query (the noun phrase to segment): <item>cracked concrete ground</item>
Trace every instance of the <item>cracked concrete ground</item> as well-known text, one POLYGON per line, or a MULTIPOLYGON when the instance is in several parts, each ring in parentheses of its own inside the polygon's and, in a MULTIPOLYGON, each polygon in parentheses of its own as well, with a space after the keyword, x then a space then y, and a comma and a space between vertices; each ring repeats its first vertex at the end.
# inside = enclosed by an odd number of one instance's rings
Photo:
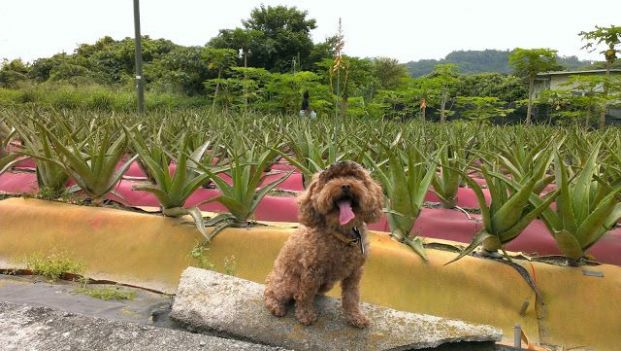
POLYGON ((42 307, 0 302, 0 349, 8 351, 13 350, 126 350, 246 350, 283 350, 281 349, 211 336, 164 328, 136 324, 127 322, 115 321, 56 310, 48 307, 42 307))
POLYGON ((135 289, 137 295, 133 300, 119 301, 104 301, 76 293, 77 283, 61 282, 50 283, 36 277, 17 277, 0 275, 0 350, 6 351, 19 350, 205 350, 285 350, 277 348, 203 334, 195 334, 179 329, 167 316, 172 297, 135 289))

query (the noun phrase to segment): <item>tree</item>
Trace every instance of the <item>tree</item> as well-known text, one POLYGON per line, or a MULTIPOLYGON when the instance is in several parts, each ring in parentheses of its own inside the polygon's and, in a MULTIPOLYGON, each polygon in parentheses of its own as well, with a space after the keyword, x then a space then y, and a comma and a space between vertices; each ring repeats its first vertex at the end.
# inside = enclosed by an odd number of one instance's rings
POLYGON ((4 59, 0 65, 0 87, 7 87, 14 88, 19 81, 28 80, 29 67, 20 59, 16 59, 11 61, 4 59))
POLYGON ((421 78, 415 78, 410 81, 409 93, 415 98, 420 112, 421 120, 426 121, 426 110, 428 105, 439 105, 439 99, 441 92, 440 80, 423 77, 421 78))
POLYGON ((413 117, 418 107, 417 95, 416 92, 410 89, 401 89, 399 90, 381 90, 375 97, 371 105, 373 106, 382 113, 384 119, 397 119, 404 121, 408 118, 413 117))
POLYGON ((440 118, 440 122, 445 122, 448 114, 448 111, 446 107, 450 97, 455 93, 459 85, 460 79, 457 65, 453 64, 439 64, 434 67, 434 71, 427 77, 428 81, 422 86, 428 91, 427 98, 427 104, 430 97, 435 97, 435 100, 439 102, 440 118))
POLYGON ((310 55, 314 45, 310 36, 310 31, 316 28, 316 20, 307 18, 307 12, 299 10, 295 7, 261 5, 251 11, 250 18, 242 21, 243 27, 232 30, 221 30, 218 36, 209 41, 209 46, 217 48, 227 48, 237 50, 241 49, 248 53, 245 57, 249 66, 256 67, 262 67, 274 72, 286 72, 291 70, 294 60, 298 65, 310 55))
POLYGON ((71 61, 71 57, 67 54, 61 53, 48 58, 41 58, 34 60, 30 68, 29 78, 37 82, 42 82, 47 81, 50 77, 51 71, 56 67, 63 63, 71 61))
POLYGON ((509 64, 513 67, 515 74, 527 80, 528 84, 528 103, 527 108, 526 125, 531 123, 534 82, 537 74, 541 72, 557 70, 561 68, 556 61, 557 57, 556 50, 546 49, 547 48, 527 49, 517 48, 509 55, 509 64))
POLYGON ((166 54, 160 59, 146 65, 144 72, 152 88, 155 87, 168 92, 181 93, 192 96, 204 93, 204 81, 215 76, 215 70, 209 67, 210 62, 204 58, 206 49, 198 46, 190 47, 184 47, 180 46, 175 48, 166 54))
POLYGON ((253 48, 256 48, 258 43, 266 39, 263 32, 256 30, 250 30, 238 27, 234 29, 221 29, 217 37, 212 38, 208 45, 215 48, 227 48, 241 51, 240 52, 240 56, 242 60, 242 67, 248 67, 248 59, 253 53, 253 48))
MULTIPOLYGON (((338 90, 341 92, 344 97, 351 97, 360 96, 367 100, 371 100, 379 86, 374 70, 374 64, 370 59, 353 57, 342 55, 342 64, 344 67, 343 77, 339 82, 340 86, 338 90)), ((331 78, 331 68, 335 59, 325 58, 316 64, 319 68, 323 83, 327 85, 331 84, 332 91, 337 91, 336 86, 336 80, 331 78)))
POLYGON ((505 108, 506 103, 494 97, 457 97, 457 104, 463 108, 462 116, 470 120, 477 121, 480 123, 486 122, 495 117, 504 117, 509 113, 513 111, 513 109, 505 108))
POLYGON ((49 80, 52 81, 64 81, 76 83, 77 82, 84 82, 93 77, 93 73, 87 68, 83 66, 69 63, 63 63, 51 69, 49 80))
MULTIPOLYGON (((609 81, 607 77, 603 77, 598 75, 572 75, 567 82, 563 84, 563 88, 557 91, 552 92, 558 94, 561 103, 557 105, 555 109, 556 114, 562 117, 578 118, 584 115, 584 124, 585 128, 591 126, 591 116, 595 113, 599 111, 605 110, 608 103, 619 98, 618 94, 612 94, 604 91, 605 83, 615 87, 619 82, 615 80, 609 81), (567 108, 562 108, 562 102, 566 102, 567 108)), ((555 95, 544 95, 543 98, 548 98, 555 97, 555 95)))
POLYGON ((461 83, 458 88, 457 96, 484 96, 495 97, 505 101, 515 101, 525 99, 527 95, 526 89, 519 78, 512 75, 497 73, 481 73, 477 74, 467 74, 460 78, 461 83))
POLYGON ((262 68, 244 67, 232 67, 232 75, 241 81, 242 93, 241 97, 244 104, 244 110, 247 111, 249 103, 253 109, 257 109, 266 98, 263 93, 267 84, 272 78, 270 73, 266 70, 262 68))
POLYGON ((318 73, 326 68, 321 64, 327 59, 333 61, 335 54, 336 47, 339 39, 337 35, 335 35, 327 38, 321 43, 314 44, 313 48, 305 61, 301 62, 301 66, 302 70, 314 71, 314 72, 318 73))
POLYGON ((393 90, 403 85, 403 80, 409 76, 406 66, 399 63, 396 59, 384 57, 380 57, 373 60, 374 75, 379 83, 380 87, 387 90, 393 90))
MULTIPOLYGON (((602 27, 596 26, 595 30, 587 32, 583 31, 579 33, 583 40, 587 41, 587 44, 582 47, 590 51, 594 51, 597 45, 604 43, 608 48, 600 52, 604 54, 606 63, 606 79, 604 83, 604 96, 608 95, 609 88, 610 68, 614 63, 617 58, 617 54, 619 51, 617 47, 621 41, 621 26, 615 26, 611 25, 610 27, 602 27)), ((600 111, 599 128, 605 127, 605 119, 607 108, 605 107, 600 111)))
POLYGON ((212 109, 214 108, 218 97, 219 88, 223 78, 222 75, 224 71, 235 65, 236 61, 237 51, 230 49, 226 49, 206 48, 203 52, 203 57, 208 63, 208 68, 217 71, 217 77, 215 83, 214 95, 212 105, 212 109))
POLYGON ((311 108, 321 114, 328 113, 332 105, 333 98, 327 86, 320 83, 320 78, 316 73, 305 71, 293 74, 289 73, 274 73, 270 75, 270 79, 266 85, 265 90, 269 97, 268 102, 266 104, 271 111, 279 113, 292 115, 299 113, 303 92, 308 91, 311 98, 311 108))

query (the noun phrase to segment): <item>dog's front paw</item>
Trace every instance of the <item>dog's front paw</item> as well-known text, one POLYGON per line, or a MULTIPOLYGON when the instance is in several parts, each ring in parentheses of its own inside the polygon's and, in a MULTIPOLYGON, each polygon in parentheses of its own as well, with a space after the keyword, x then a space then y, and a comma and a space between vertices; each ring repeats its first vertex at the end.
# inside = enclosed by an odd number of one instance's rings
POLYGON ((287 307, 281 304, 274 304, 272 305, 268 305, 267 307, 271 314, 277 317, 282 317, 286 315, 287 313, 287 307))
POLYGON ((275 299, 268 296, 266 296, 264 302, 266 307, 270 312, 273 315, 277 317, 282 317, 286 315, 287 313, 287 306, 284 304, 275 299))
POLYGON ((318 317, 316 312, 312 311, 297 309, 296 312, 296 319, 302 324, 306 326, 313 324, 317 319, 318 317))
POLYGON ((356 312, 358 313, 354 313, 348 314, 346 315, 347 321, 353 326, 359 328, 365 328, 369 326, 370 322, 368 318, 363 314, 360 312, 356 312))

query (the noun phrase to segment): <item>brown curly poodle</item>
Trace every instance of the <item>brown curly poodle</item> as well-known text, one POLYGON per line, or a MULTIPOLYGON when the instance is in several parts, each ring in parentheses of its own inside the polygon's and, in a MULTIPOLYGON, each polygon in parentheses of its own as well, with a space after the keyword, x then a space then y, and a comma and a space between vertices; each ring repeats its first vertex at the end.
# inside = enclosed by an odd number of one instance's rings
POLYGON ((274 316, 284 316, 291 301, 295 301, 297 320, 306 326, 317 320, 317 314, 313 306, 315 296, 326 292, 331 289, 336 282, 340 281, 342 289, 342 305, 348 322, 361 329, 369 325, 369 321, 359 308, 359 285, 368 251, 367 233, 366 223, 376 222, 381 217, 384 196, 381 188, 358 163, 350 161, 341 161, 331 166, 325 171, 315 174, 311 183, 298 199, 301 226, 287 241, 277 257, 272 272, 268 275, 264 295, 264 303, 274 316))

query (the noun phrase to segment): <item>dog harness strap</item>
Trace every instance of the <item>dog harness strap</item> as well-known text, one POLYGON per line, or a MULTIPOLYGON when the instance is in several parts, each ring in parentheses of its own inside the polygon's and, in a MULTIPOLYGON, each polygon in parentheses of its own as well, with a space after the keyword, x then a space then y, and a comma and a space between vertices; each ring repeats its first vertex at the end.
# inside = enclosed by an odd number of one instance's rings
POLYGON ((358 243, 361 253, 364 257, 365 251, 365 249, 363 240, 362 235, 358 228, 353 226, 352 231, 355 237, 354 242, 354 243, 358 243))
POLYGON ((335 236, 335 237, 349 246, 355 246, 357 243, 363 256, 365 254, 364 241, 363 243, 362 235, 360 231, 357 227, 353 227, 349 236, 343 233, 336 230, 330 232, 335 236))

